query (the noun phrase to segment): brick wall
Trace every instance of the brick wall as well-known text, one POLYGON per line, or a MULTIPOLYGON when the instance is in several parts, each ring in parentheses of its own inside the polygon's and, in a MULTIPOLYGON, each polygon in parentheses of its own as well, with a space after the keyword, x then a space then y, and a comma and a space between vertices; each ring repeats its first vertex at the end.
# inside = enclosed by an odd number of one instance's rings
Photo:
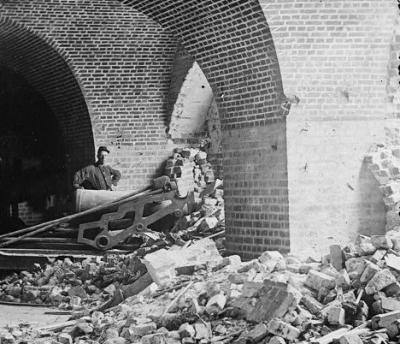
MULTIPOLYGON (((14 50, 17 54, 25 57, 18 67, 18 72, 27 78, 30 71, 36 71, 34 87, 50 99, 56 99, 57 104, 52 107, 65 131, 66 139, 76 143, 78 133, 87 138, 85 142, 70 147, 69 152, 72 160, 78 160, 81 167, 94 159, 94 146, 105 145, 110 147, 112 164, 122 172, 123 178, 120 185, 121 189, 136 189, 142 187, 154 176, 165 157, 172 153, 173 147, 167 143, 166 132, 167 113, 165 107, 170 79, 172 61, 177 47, 176 39, 167 31, 150 19, 137 11, 116 1, 62 0, 50 1, 40 0, 3 3, 1 10, 1 18, 5 21, 12 21, 26 29, 23 34, 18 32, 12 37, 12 42, 18 42, 18 50, 14 50), (71 83, 75 82, 73 90, 69 92, 67 78, 57 71, 63 68, 74 76, 71 83), (52 61, 57 59, 57 53, 67 62, 62 66, 52 61), (78 101, 84 110, 80 111, 73 104, 78 101), (52 49, 53 59, 44 52, 52 49), (31 45, 35 38, 41 44, 31 45), (88 125, 90 129, 89 133, 85 131, 88 125), (79 159, 83 154, 87 158, 79 159)), ((7 40, 6 49, 13 44, 7 40)), ((3 42, 8 37, 2 36, 3 42)))
POLYGON ((41 211, 37 211, 30 206, 27 202, 22 202, 18 204, 18 210, 19 218, 23 221, 25 225, 30 226, 34 225, 43 221, 43 214, 41 211))
POLYGON ((288 113, 282 106, 285 102, 282 88, 278 63, 270 31, 257 1, 206 1, 184 0, 176 1, 155 0, 151 1, 123 1, 127 4, 147 14, 178 37, 185 48, 199 63, 213 90, 221 119, 224 154, 223 162, 224 174, 228 249, 242 254, 247 257, 255 256, 262 249, 270 247, 289 249, 287 212, 288 214, 285 124, 284 116, 288 113), (256 231, 258 238, 251 237, 256 231))
POLYGON ((387 91, 389 77, 398 64, 393 51, 395 40, 396 2, 391 0, 374 1, 370 0, 302 0, 289 2, 284 0, 260 0, 261 5, 271 29, 280 65, 285 93, 293 102, 287 122, 290 219, 292 249, 295 253, 314 254, 325 252, 329 244, 337 242, 346 243, 360 233, 377 233, 384 229, 384 206, 375 182, 363 165, 363 156, 374 142, 384 141, 384 127, 399 126, 398 114, 390 103, 387 91))
POLYGON ((21 76, 41 94, 56 116, 62 130, 69 165, 72 170, 90 161, 94 151, 93 144, 93 137, 89 115, 85 101, 78 83, 69 67, 65 61, 65 55, 62 49, 55 51, 56 42, 34 33, 27 27, 4 16, 0 16, 0 65, 16 72, 21 76))
POLYGON ((231 216, 226 219, 228 249, 233 252, 244 252, 244 258, 251 258, 269 249, 276 249, 286 253, 290 247, 289 233, 287 174, 285 122, 283 121, 263 127, 255 127, 240 131, 230 131, 229 136, 224 137, 223 145, 224 159, 224 182, 225 212, 231 216))
MULTIPOLYGON (((277 58, 270 31, 258 1, 190 0, 125 1, 73 0, 22 0, 2 3, 1 17, 14 22, 48 43, 64 58, 81 90, 90 118, 95 146, 106 143, 112 150, 113 165, 121 170, 124 176, 121 188, 137 189, 159 172, 161 162, 171 153, 173 146, 166 134, 168 119, 168 92, 172 62, 176 51, 178 40, 200 65, 213 90, 221 121, 225 151, 223 161, 224 171, 232 171, 224 178, 228 189, 226 218, 233 226, 227 228, 230 248, 247 256, 255 255, 260 247, 288 247, 287 232, 287 192, 278 190, 287 188, 286 150, 284 117, 288 112, 281 106, 285 103, 277 58), (248 202, 254 195, 255 187, 243 187, 249 179, 257 186, 260 193, 257 200, 267 208, 248 206, 248 202), (256 228, 263 244, 256 241, 242 246, 243 238, 256 228), (269 219, 274 225, 267 223, 263 217, 266 208, 278 217, 269 219), (244 221, 239 225, 233 224, 236 214, 240 214, 250 221, 244 221), (275 159, 275 164, 264 163, 265 157, 275 159), (270 141, 263 142, 264 136, 272 134, 270 141), (251 154, 254 150, 260 153, 258 158, 251 154), (239 158, 240 172, 235 173, 239 158), (234 139, 235 144, 228 144, 234 139)), ((46 85, 54 68, 46 63, 47 57, 39 52, 38 58, 47 69, 47 78, 37 79, 37 87, 46 85)), ((82 111, 65 117, 81 129, 82 111)), ((26 51, 30 49, 25 39, 20 45, 26 51)), ((72 148, 71 154, 81 155, 82 151, 72 148)), ((26 60, 21 70, 28 65, 26 60)))

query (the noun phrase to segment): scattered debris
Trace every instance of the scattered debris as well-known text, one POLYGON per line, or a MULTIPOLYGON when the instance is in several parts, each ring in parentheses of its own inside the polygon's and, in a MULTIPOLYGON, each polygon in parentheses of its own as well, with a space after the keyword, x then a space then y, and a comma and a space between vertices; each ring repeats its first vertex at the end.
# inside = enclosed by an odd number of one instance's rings
POLYGON ((400 232, 393 230, 385 235, 370 237, 359 235, 353 244, 344 247, 332 244, 328 254, 319 262, 283 255, 276 251, 266 251, 257 259, 243 263, 238 255, 223 257, 224 250, 218 237, 224 231, 223 193, 207 166, 205 153, 198 150, 184 149, 167 161, 168 177, 176 180, 181 196, 190 191, 195 193, 196 207, 179 221, 170 232, 148 241, 136 252, 123 256, 106 255, 102 258, 90 258, 83 260, 59 259, 43 267, 37 266, 35 270, 12 274, 0 282, 0 301, 56 305, 60 311, 72 312, 68 322, 37 329, 25 324, 0 330, 0 343, 82 343, 204 344, 209 343, 228 344, 287 344, 292 342, 327 344, 389 343, 398 341, 400 332, 400 232), (190 178, 193 172, 197 179, 190 178), (158 240, 164 245, 155 245, 158 240))

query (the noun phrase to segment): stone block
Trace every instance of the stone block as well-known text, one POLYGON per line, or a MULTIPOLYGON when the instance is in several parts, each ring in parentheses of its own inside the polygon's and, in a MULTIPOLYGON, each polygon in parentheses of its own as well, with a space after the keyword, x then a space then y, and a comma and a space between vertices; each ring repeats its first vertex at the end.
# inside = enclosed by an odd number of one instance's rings
POLYGON ((73 339, 72 339, 71 335, 70 335, 66 333, 61 333, 60 335, 59 333, 57 340, 58 338, 58 342, 60 342, 62 344, 71 344, 73 343, 73 339))
POLYGON ((195 344, 196 342, 197 341, 193 338, 189 337, 184 337, 186 338, 182 338, 181 341, 182 344, 195 344))
POLYGON ((284 340, 282 337, 277 336, 273 336, 268 342, 268 344, 286 344, 285 338, 284 340))
POLYGON ((308 263, 304 264, 301 264, 300 267, 300 273, 303 274, 309 274, 307 273, 311 270, 316 270, 318 269, 320 264, 318 263, 308 263))
POLYGON ((334 307, 329 307, 329 309, 327 311, 327 320, 330 325, 339 326, 343 326, 345 323, 345 312, 343 308, 339 306, 332 306, 334 307))
POLYGON ((370 258, 370 261, 375 264, 382 260, 387 253, 387 250, 382 249, 378 249, 370 258))
POLYGON ((339 344, 363 344, 363 342, 357 334, 347 334, 343 336, 339 339, 339 344))
POLYGON ((164 333, 153 333, 155 334, 150 334, 142 337, 141 339, 141 343, 144 344, 166 344, 166 338, 164 333))
POLYGON ((175 269, 176 265, 170 251, 163 249, 158 250, 145 256, 143 261, 153 281, 159 285, 163 286, 168 284, 175 278, 176 274, 175 269))
POLYGON ((341 269, 343 270, 340 270, 336 278, 336 286, 341 288, 344 290, 345 290, 349 289, 351 285, 351 281, 349 276, 346 270, 345 269, 341 269))
POLYGON ((376 264, 367 261, 366 264, 364 271, 360 277, 360 282, 364 284, 365 283, 369 282, 377 272, 381 270, 376 264))
POLYGON ((215 268, 217 269, 221 269, 227 266, 231 266, 234 268, 239 268, 241 264, 241 260, 240 256, 236 255, 230 255, 232 256, 225 257, 223 258, 221 263, 215 268))
POLYGON ((274 318, 267 324, 267 328, 268 332, 277 336, 279 336, 290 341, 294 341, 298 338, 300 334, 300 330, 293 326, 284 322, 280 319, 274 318))
POLYGON ((371 322, 372 329, 375 330, 379 328, 386 328, 395 321, 399 319, 400 319, 400 311, 393 311, 388 313, 376 315, 372 317, 371 322))
POLYGON ((330 253, 330 261, 332 266, 338 271, 340 271, 344 266, 344 257, 343 252, 340 245, 332 245, 329 247, 330 253))
POLYGON ((193 337, 197 340, 201 340, 204 339, 208 341, 212 336, 212 334, 211 327, 209 323, 196 322, 194 325, 195 333, 195 337, 193 337))
POLYGON ((265 280, 261 289, 257 293, 251 296, 258 295, 258 300, 254 302, 254 297, 244 297, 243 295, 233 300, 232 305, 242 311, 248 321, 260 322, 267 321, 275 317, 283 317, 288 310, 293 309, 298 305, 298 296, 286 283, 280 282, 276 282, 269 280, 265 280))
POLYGON ((400 272, 400 257, 392 253, 390 253, 386 255, 385 260, 387 266, 399 272, 400 272))
POLYGON ((208 301, 205 309, 208 314, 213 314, 223 310, 226 304, 227 300, 225 295, 221 293, 218 294, 213 296, 208 300, 208 301))
POLYGON ((391 311, 400 310, 400 301, 394 298, 390 297, 381 297, 381 305, 383 310, 387 311, 391 311))
POLYGON ((393 244, 391 240, 388 236, 384 235, 374 235, 371 237, 371 241, 374 246, 378 249, 391 249, 393 246, 393 244))
POLYGON ((213 229, 217 227, 219 221, 218 220, 215 216, 207 216, 209 217, 205 217, 198 227, 200 231, 208 231, 213 229))
POLYGON ((306 309, 311 313, 315 315, 319 313, 323 307, 323 305, 318 301, 316 299, 309 295, 304 295, 301 300, 301 304, 303 304, 306 309))
POLYGON ((111 338, 106 340, 106 341, 103 342, 103 344, 128 344, 125 338, 121 337, 114 337, 116 338, 111 338))
POLYGON ((192 338, 195 336, 195 330, 193 326, 188 323, 185 323, 180 326, 178 331, 181 338, 189 337, 192 338))
POLYGON ((347 260, 346 259, 345 266, 350 278, 353 279, 359 278, 363 272, 365 268, 365 260, 362 258, 351 258, 347 260))
POLYGON ((285 267, 286 265, 284 258, 280 252, 278 251, 266 251, 261 254, 262 255, 258 258, 259 262, 265 266, 267 272, 271 272, 275 270, 279 270, 285 267))
POLYGON ((154 322, 150 322, 148 323, 140 324, 134 325, 136 324, 131 324, 129 328, 129 333, 131 342, 132 341, 136 340, 140 337, 142 337, 146 335, 151 334, 156 331, 157 327, 155 323, 154 322))
POLYGON ((310 270, 307 276, 307 278, 305 282, 305 285, 314 290, 319 290, 322 288, 332 289, 335 287, 336 283, 335 278, 314 270, 310 270))
POLYGON ((383 289, 391 284, 396 282, 396 279, 389 269, 385 269, 377 272, 367 284, 365 288, 366 293, 369 294, 374 294, 374 293, 383 289))
POLYGON ((358 235, 357 239, 355 241, 355 248, 358 254, 362 256, 368 255, 372 255, 376 250, 376 247, 374 246, 370 237, 362 235, 358 235))
POLYGON ((256 343, 260 341, 265 338, 268 333, 267 326, 264 324, 262 323, 257 325, 247 333, 247 337, 249 338, 251 342, 256 343))

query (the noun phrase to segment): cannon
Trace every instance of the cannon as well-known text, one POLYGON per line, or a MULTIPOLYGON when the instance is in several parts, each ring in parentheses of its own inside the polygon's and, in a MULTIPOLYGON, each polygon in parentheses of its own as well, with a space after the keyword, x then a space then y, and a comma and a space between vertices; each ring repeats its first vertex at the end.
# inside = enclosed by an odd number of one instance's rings
MULTIPOLYGON (((186 213, 190 213, 194 204, 194 195, 192 191, 180 188, 165 175, 153 181, 153 185, 136 192, 125 192, 78 190, 75 197, 77 213, 68 216, 16 231, 0 236, 0 248, 9 246, 25 240, 30 240, 49 232, 55 233, 62 232, 74 233, 76 243, 86 245, 99 250, 108 250, 120 245, 133 236, 150 235, 155 234, 152 225, 163 220, 167 216, 171 216, 177 220, 186 213)), ((45 241, 46 237, 40 238, 45 241)))

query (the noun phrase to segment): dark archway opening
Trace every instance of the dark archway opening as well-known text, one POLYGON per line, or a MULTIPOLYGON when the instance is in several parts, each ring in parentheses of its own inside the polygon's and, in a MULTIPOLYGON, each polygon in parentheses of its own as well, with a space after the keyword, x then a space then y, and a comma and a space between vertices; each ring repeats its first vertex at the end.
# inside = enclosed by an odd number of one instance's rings
POLYGON ((0 181, 1 195, 0 214, 1 232, 6 232, 13 229, 38 222, 44 219, 56 216, 62 211, 60 207, 60 200, 68 194, 68 187, 64 145, 61 131, 57 119, 43 97, 19 75, 10 69, 0 66, 0 111, 1 115, 0 138, 0 181))
POLYGON ((94 155, 94 139, 88 107, 77 76, 67 62, 69 57, 49 39, 39 35, 5 17, 0 16, 0 64, 3 74, 0 78, 3 94, 2 105, 5 109, 0 108, 0 121, 5 120, 4 133, 0 132, 4 140, 3 154, 7 153, 4 163, 4 170, 1 182, 6 191, 2 191, 2 218, 15 217, 12 221, 5 220, 1 223, 0 232, 8 232, 24 224, 16 219, 16 215, 24 220, 26 226, 33 225, 48 219, 55 218, 73 210, 72 179, 76 170, 92 162, 94 155))

